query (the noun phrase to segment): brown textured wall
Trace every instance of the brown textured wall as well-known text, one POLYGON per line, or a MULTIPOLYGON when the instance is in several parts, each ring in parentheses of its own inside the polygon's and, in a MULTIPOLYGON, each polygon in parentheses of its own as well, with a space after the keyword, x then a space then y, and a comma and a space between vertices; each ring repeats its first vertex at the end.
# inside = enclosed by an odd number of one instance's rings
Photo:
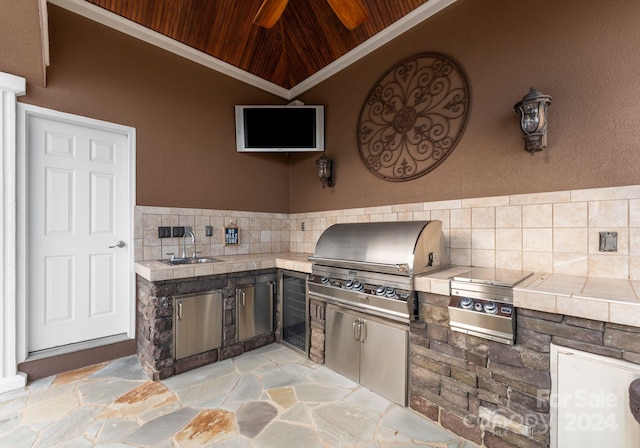
POLYGON ((314 173, 316 155, 293 155, 291 169, 291 212, 300 212, 427 201, 635 184, 640 183, 640 32, 638 26, 640 3, 632 0, 613 2, 570 0, 561 1, 460 0, 454 6, 412 30, 303 95, 304 102, 326 104, 326 153, 337 165, 336 188, 323 190, 314 173), (471 114, 466 131, 454 152, 434 171, 416 180, 400 183, 386 182, 371 174, 360 159, 356 139, 358 117, 365 97, 374 84, 390 67, 407 57, 426 50, 449 54, 460 63, 468 75, 472 96, 471 114), (550 107, 549 149, 532 157, 525 151, 513 106, 532 86, 554 97, 550 107))
POLYGON ((44 107, 136 127, 137 137, 137 201, 139 205, 280 212, 289 212, 289 183, 288 162, 285 154, 238 154, 235 147, 234 105, 246 103, 283 103, 280 99, 245 84, 49 4, 51 63, 47 73, 48 83, 46 88, 34 86, 21 101, 44 107))
POLYGON ((28 84, 44 85, 45 79, 38 5, 38 1, 12 0, 0 0, 0 71, 26 78, 28 84))

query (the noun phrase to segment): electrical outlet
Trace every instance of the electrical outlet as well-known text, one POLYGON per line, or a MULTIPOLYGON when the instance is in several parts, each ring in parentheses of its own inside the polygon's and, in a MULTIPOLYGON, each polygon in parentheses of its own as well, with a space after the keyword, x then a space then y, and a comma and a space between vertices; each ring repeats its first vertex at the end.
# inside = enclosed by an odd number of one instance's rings
POLYGON ((171 236, 171 227, 161 226, 159 227, 158 228, 158 238, 170 238, 171 236))
POLYGON ((617 252, 617 232, 599 232, 599 252, 617 252))
POLYGON ((179 226, 177 226, 172 228, 172 236, 175 237, 183 237, 185 233, 185 227, 179 226))
POLYGON ((211 237, 213 234, 213 227, 211 226, 205 226, 205 234, 206 236, 211 237))
POLYGON ((305 231, 305 222, 301 222, 301 231, 305 231))

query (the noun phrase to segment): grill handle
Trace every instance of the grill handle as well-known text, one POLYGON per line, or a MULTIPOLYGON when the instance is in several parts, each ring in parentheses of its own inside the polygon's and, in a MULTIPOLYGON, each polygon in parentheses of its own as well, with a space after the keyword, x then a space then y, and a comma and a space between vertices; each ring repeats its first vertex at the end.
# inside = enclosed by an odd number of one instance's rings
POLYGON ((336 259, 320 257, 310 256, 308 260, 320 264, 328 265, 338 267, 372 270, 381 272, 398 273, 410 273, 410 269, 409 264, 405 263, 395 264, 368 262, 348 260, 336 259))

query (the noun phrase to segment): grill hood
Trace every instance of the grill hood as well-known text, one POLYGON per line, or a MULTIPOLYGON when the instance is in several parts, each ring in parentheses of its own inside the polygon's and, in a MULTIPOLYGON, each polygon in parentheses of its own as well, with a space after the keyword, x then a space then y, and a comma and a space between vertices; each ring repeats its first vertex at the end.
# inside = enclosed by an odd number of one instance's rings
POLYGON ((410 276, 437 269, 442 264, 446 264, 444 245, 442 234, 442 223, 438 221, 408 221, 404 222, 347 223, 332 225, 323 232, 316 245, 314 255, 308 259, 316 264, 389 273, 393 273, 410 276))

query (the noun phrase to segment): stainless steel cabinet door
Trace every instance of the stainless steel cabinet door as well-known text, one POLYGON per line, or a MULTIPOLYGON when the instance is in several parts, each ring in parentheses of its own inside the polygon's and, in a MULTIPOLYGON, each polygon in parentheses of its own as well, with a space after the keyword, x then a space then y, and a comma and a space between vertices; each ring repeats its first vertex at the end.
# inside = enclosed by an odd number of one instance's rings
POLYGON ((188 294, 174 297, 174 329, 175 359, 180 359, 217 348, 222 345, 222 313, 223 309, 222 292, 218 290, 205 293, 188 294))
POLYGON ((245 340, 257 336, 269 333, 273 331, 273 284, 269 283, 258 283, 258 284, 236 288, 236 324, 238 340, 245 340))
POLYGON ((369 316, 363 316, 364 323, 361 330, 360 375, 360 383, 364 386, 397 403, 406 406, 407 402, 407 375, 408 333, 406 327, 395 326, 388 322, 380 323, 369 316))
POLYGON ((359 319, 360 314, 339 308, 332 305, 328 305, 326 311, 325 361, 327 367, 339 373, 356 382, 359 382, 359 372, 360 368, 359 361, 360 343, 357 339, 359 319))

